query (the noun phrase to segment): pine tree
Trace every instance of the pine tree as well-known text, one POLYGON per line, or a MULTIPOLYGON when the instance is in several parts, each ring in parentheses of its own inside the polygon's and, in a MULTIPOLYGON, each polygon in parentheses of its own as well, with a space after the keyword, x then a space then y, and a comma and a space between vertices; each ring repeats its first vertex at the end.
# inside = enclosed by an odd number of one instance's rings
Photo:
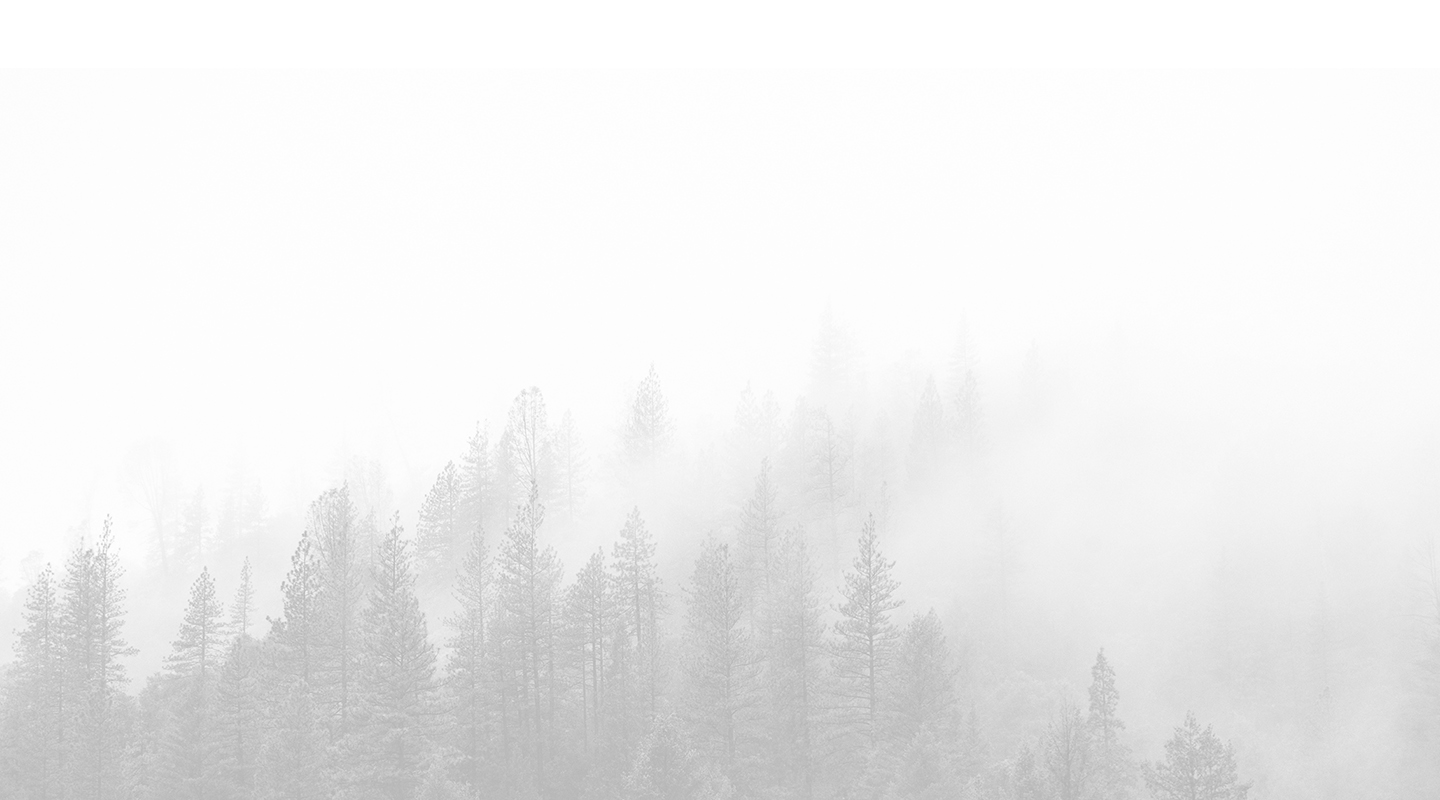
POLYGON ((891 576, 892 562, 885 559, 879 550, 874 516, 866 519, 859 541, 859 551, 850 570, 846 572, 841 590, 843 602, 837 609, 841 619, 836 621, 833 660, 837 681, 838 703, 843 725, 873 746, 877 740, 882 722, 883 690, 894 660, 900 632, 891 620, 891 613, 904 603, 894 595, 900 586, 891 576))
POLYGON ((181 510, 178 533, 174 548, 177 562, 180 567, 187 570, 203 566, 209 553, 211 535, 209 514, 205 502, 203 487, 198 487, 181 510))
POLYGON ((1120 738, 1124 727, 1117 714, 1119 696, 1115 684, 1115 673, 1101 649, 1092 670, 1092 683, 1089 689, 1089 713, 1087 721, 1091 734, 1094 764, 1092 782, 1094 800, 1127 800, 1133 780, 1133 768, 1128 749, 1120 738))
POLYGON ((466 452, 462 457, 460 469, 461 519, 461 529, 467 537, 487 524, 487 517, 493 505, 492 498, 495 488, 495 464, 488 437, 479 424, 468 442, 466 452))
POLYGON ((445 621, 449 632, 445 690, 454 723, 453 745, 460 754, 459 770, 472 790, 481 792, 490 787, 482 783, 482 772, 496 760, 489 747, 494 727, 494 693, 488 636, 491 617, 490 605, 493 597, 491 568, 482 529, 477 527, 473 533, 454 588, 458 611, 445 621))
POLYGON ((584 447, 570 411, 566 410, 554 435, 551 447, 558 473, 555 496, 563 511, 565 520, 572 524, 584 498, 585 492, 585 475, 587 460, 584 447))
POLYGON ((192 586, 191 593, 178 637, 172 644, 172 653, 166 657, 166 669, 174 676, 197 686, 206 686, 215 676, 216 667, 223 655, 224 623, 223 608, 216 595, 215 584, 207 569, 203 569, 192 586))
POLYGON ((652 364, 646 376, 637 387, 626 424, 624 438, 626 455, 633 465, 647 465, 661 454, 669 441, 673 424, 669 416, 668 405, 662 391, 657 372, 652 364))
POLYGON ((255 612, 255 602, 250 559, 246 557, 242 565, 239 582, 231 608, 229 624, 233 636, 242 639, 249 638, 249 632, 255 612))
POLYGON ((333 743, 350 732, 361 653, 361 615, 365 589, 364 571, 354 507, 347 486, 326 491, 310 505, 308 526, 313 533, 318 579, 317 606, 318 613, 316 670, 312 674, 312 681, 333 743))
POLYGON ((1089 796, 1093 789, 1091 781, 1093 766, 1091 755, 1092 745, 1089 728, 1078 709, 1068 705, 1061 708, 1047 729, 1042 739, 1042 757, 1045 774, 1057 800, 1080 800, 1089 796))
POLYGON ((814 590, 814 571, 802 530, 791 530, 783 536, 780 544, 778 577, 770 614, 773 626, 766 662, 769 707, 772 715, 769 750, 776 764, 780 784, 795 791, 802 800, 813 798, 817 778, 819 730, 823 714, 822 687, 825 640, 819 599, 814 590))
POLYGON ((545 402, 539 389, 532 386, 519 393, 512 403, 505 428, 499 443, 500 500, 507 507, 524 503, 533 486, 537 488, 541 497, 548 497, 552 491, 553 455, 550 450, 551 436, 545 402))
POLYGON ((812 435, 812 452, 810 464, 810 488, 812 496, 818 501, 825 516, 830 534, 835 536, 840 506, 844 498, 849 492, 852 443, 847 433, 836 426, 829 414, 822 412, 815 416, 815 430, 812 435))
POLYGON ((444 466, 421 506, 418 518, 416 556, 421 574, 426 577, 427 582, 437 582, 448 576, 445 567, 451 563, 453 552, 464 543, 463 527, 465 514, 465 504, 462 478, 453 461, 444 466))
POLYGON ((1219 739, 1208 725, 1202 730, 1193 713, 1187 713, 1185 720, 1166 744, 1164 760, 1144 767, 1145 781, 1150 792, 1159 800, 1245 800, 1250 785, 1239 783, 1233 748, 1219 739))
POLYGON ((655 559, 656 546, 637 508, 630 512, 613 549, 614 579, 616 586, 617 615, 624 629, 625 646, 621 652, 628 652, 628 674, 621 676, 619 689, 627 694, 633 707, 625 709, 622 715, 626 721, 626 738, 628 742, 632 719, 653 717, 657 707, 659 688, 659 621, 663 603, 655 559))
POLYGON ((979 386, 975 369, 974 358, 968 339, 962 330, 951 358, 951 395, 955 408, 954 424, 955 438, 962 454, 972 454, 980 443, 981 412, 979 386))
POLYGON ((63 785, 62 764, 65 728, 66 702, 64 679, 64 646, 61 608, 53 570, 47 565, 37 576, 27 592, 22 614, 23 626, 15 643, 16 662, 3 698, 4 749, 0 751, 0 780, 13 787, 15 796, 38 800, 60 797, 63 785))
POLYGON ((171 696, 175 706, 163 738, 163 784, 172 796, 203 800, 217 796, 219 788, 219 747, 216 709, 215 686, 223 653, 224 615, 208 570, 203 570, 193 585, 178 637, 172 644, 172 652, 166 659, 166 669, 174 684, 174 692, 171 696))
POLYGON ((394 800, 408 799, 419 784, 434 743, 437 713, 434 677, 436 658, 415 590, 415 579, 397 512, 386 537, 381 541, 371 578, 371 588, 364 614, 364 661, 358 684, 363 721, 350 748, 360 753, 365 786, 378 790, 381 796, 394 800))
POLYGON ((932 609, 925 614, 914 618, 904 630, 896 655, 893 689, 890 700, 894 713, 895 736, 898 740, 905 741, 926 729, 950 728, 955 721, 956 694, 955 681, 956 673, 938 614, 932 609))
POLYGON ((664 716, 658 719, 638 746, 634 759, 623 775, 620 796, 629 800, 729 800, 735 796, 728 780, 715 769, 691 743, 675 720, 664 716))
POLYGON ((689 591, 686 619, 685 708, 702 750, 722 764, 722 771, 734 779, 737 758, 757 734, 747 725, 756 714, 761 698, 758 685, 759 661, 751 636, 744 624, 744 601, 728 545, 711 536, 704 542, 696 562, 689 591))
POLYGON ((605 731, 605 692, 606 660, 611 650, 611 639, 615 630, 616 612, 613 587, 608 575, 602 549, 594 553, 579 572, 567 593, 566 606, 567 627, 575 652, 581 689, 581 720, 584 751, 589 754, 598 744, 605 731))
POLYGON ((119 758, 126 734, 118 705, 122 701, 127 672, 121 660, 136 653, 123 638, 126 591, 120 583, 124 573, 114 547, 112 520, 108 516, 94 547, 78 549, 66 569, 62 617, 68 676, 67 696, 74 697, 73 736, 66 735, 69 753, 63 768, 69 780, 69 796, 98 800, 113 796, 120 767, 119 758))
POLYGON ((519 508, 506 533, 499 558, 501 595, 505 624, 502 634, 512 659, 511 683, 517 690, 514 695, 520 703, 516 710, 522 753, 532 771, 535 787, 547 786, 547 764, 554 748, 557 689, 555 662, 559 615, 560 565, 552 548, 541 546, 538 533, 544 518, 544 506, 540 503, 538 486, 532 484, 528 502, 519 508))
POLYGON ((281 586, 283 614, 280 618, 271 620, 271 631, 265 643, 273 650, 272 660, 284 684, 298 686, 300 691, 307 694, 311 691, 317 667, 320 631, 319 608, 319 569, 312 545, 312 533, 303 532, 291 559, 291 567, 281 586))
POLYGON ((763 646, 769 634, 769 624, 763 616, 770 601, 781 532, 779 523, 780 513, 777 502, 777 493, 770 476, 770 464, 768 459, 762 459, 759 473, 755 480, 753 493, 741 510, 737 532, 740 548, 741 590, 745 598, 748 621, 760 640, 759 644, 763 646))
POLYGON ((257 641, 242 633, 231 639, 217 679, 215 724, 217 743, 217 772, 230 797, 249 798, 254 791, 259 750, 261 745, 265 706, 262 685, 262 649, 257 641))

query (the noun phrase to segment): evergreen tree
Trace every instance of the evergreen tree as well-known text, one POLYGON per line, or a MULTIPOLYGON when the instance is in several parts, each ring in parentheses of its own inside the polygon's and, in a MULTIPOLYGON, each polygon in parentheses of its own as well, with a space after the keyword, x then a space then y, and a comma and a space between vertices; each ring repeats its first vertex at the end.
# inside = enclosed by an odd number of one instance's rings
POLYGON ((172 652, 166 659, 166 669, 175 686, 170 696, 174 706, 163 740, 162 784, 171 796, 203 800, 217 796, 220 784, 218 757, 219 746, 216 710, 215 686, 223 653, 224 613, 208 570, 203 570, 193 585, 178 637, 172 644, 172 652))
POLYGON ((555 715, 558 689, 555 660, 559 617, 559 597, 560 565, 552 548, 540 545, 539 531, 544 518, 544 507, 540 503, 538 486, 532 484, 528 502, 519 508, 502 544, 499 563, 500 597, 505 623, 502 633, 511 658, 509 680, 515 691, 520 752, 532 772, 535 786, 540 789, 547 785, 547 763, 555 747, 555 715))
POLYGON ((310 505, 308 525, 315 545, 318 586, 316 607, 318 612, 316 661, 312 681, 332 742, 339 741, 352 731, 352 714, 362 651, 361 613, 365 590, 365 576, 355 509, 346 486, 326 491, 310 505))
POLYGON ((596 748, 605 732, 606 659, 611 651, 611 639, 615 631, 616 614, 614 590, 607 572, 602 549, 593 554, 577 575, 567 594, 566 611, 567 625, 577 661, 581 694, 581 722, 584 751, 589 753, 596 748))
POLYGON ((474 531, 454 588, 458 610, 445 621, 449 632, 445 690, 454 723, 453 745, 460 754, 459 768, 467 783, 476 791, 483 791, 482 772, 495 761, 488 748, 494 727, 493 715, 494 696, 487 638, 491 603, 493 595, 491 568, 482 530, 477 527, 474 531))
POLYGON ((561 422, 555 433, 551 447, 558 474, 555 495, 567 522, 573 522, 585 495, 585 473, 587 462, 585 450, 571 413, 568 409, 562 417, 561 422))
POLYGON ((67 707, 64 680, 64 645, 61 608, 53 570, 47 565, 37 576, 27 592, 22 613, 23 628, 19 631, 15 644, 16 660, 3 696, 3 749, 0 754, 0 780, 12 787, 14 796, 37 800, 60 798, 63 785, 62 764, 67 707))
POLYGON ((973 453, 980 443, 981 414, 979 385, 975 369, 974 358, 968 339, 962 331, 951 358, 951 397, 955 406, 954 425, 955 438, 962 454, 973 453))
POLYGON ((673 718, 659 718, 638 746, 633 762, 623 775, 621 796, 629 800, 729 800, 735 796, 728 780, 715 769, 691 743, 673 718))
POLYGON ((659 621, 663 603, 655 559, 656 547, 637 507, 630 512, 613 549, 614 579, 616 586, 617 615, 624 630, 622 654, 627 651, 630 657, 618 659, 626 667, 618 688, 630 699, 630 706, 623 711, 627 742, 636 716, 647 719, 656 713, 659 690, 659 621))
POLYGON ((956 701, 955 682, 956 672, 938 615, 931 609, 925 614, 914 618, 904 630, 896 654, 893 690, 890 700, 894 713, 895 736, 900 741, 906 741, 926 729, 944 728, 948 731, 953 728, 956 701))
POLYGON ((256 786, 256 771, 264 726, 265 698, 262 687, 263 669, 261 645, 247 635, 239 634, 231 640, 217 680, 215 725, 217 742, 217 772, 230 797, 251 798, 256 786))
POLYGON ((63 770, 69 781, 67 796, 89 800, 101 800, 115 795, 125 734, 121 709, 126 672, 122 659, 135 654, 123 637, 126 591, 120 583, 124 573, 114 547, 112 520, 108 516, 94 547, 77 549, 66 568, 62 616, 67 666, 67 696, 73 697, 73 737, 67 733, 67 755, 63 770))
POLYGON ((1119 695, 1115 685, 1115 673, 1101 649, 1092 670, 1092 683, 1089 689, 1089 713, 1087 721, 1091 734, 1093 755, 1092 797, 1096 800, 1127 800, 1133 780, 1133 768, 1128 749, 1120 738, 1124 726, 1117 713, 1119 695))
POLYGON ((485 525, 493 504, 492 498, 495 488, 495 464, 488 437, 479 424, 469 440, 460 464, 461 530, 468 536, 485 525))
POLYGON ((1156 800, 1245 800, 1250 785, 1239 783, 1233 748, 1219 739, 1208 725, 1202 730, 1193 713, 1187 713, 1185 720, 1165 746, 1165 758, 1160 762, 1145 765, 1143 771, 1147 787, 1156 800))
POLYGON ((242 563, 239 582, 231 608, 229 624, 233 636, 243 639, 249 638, 249 632, 255 612, 255 601, 250 560, 247 556, 242 563))
POLYGON ((831 535, 835 536, 841 503, 849 492, 852 443, 848 434, 836 425, 828 413, 820 412, 814 417, 815 429, 812 435, 812 454, 810 460, 810 492, 822 509, 831 535))
POLYGON ((702 546, 693 573, 686 618, 685 708, 703 752, 720 761, 723 773, 735 778, 737 757, 756 735, 748 724, 756 714, 761 699, 758 683, 758 655, 744 623, 744 603, 729 546, 710 536, 702 546))
POLYGON ((891 619, 891 613, 904 603, 895 595, 900 585, 891 576, 892 562, 885 559, 879 550, 874 516, 866 519, 859 541, 859 551, 844 579, 841 591, 843 601, 837 610, 841 618, 836 621, 833 660, 837 681, 838 704, 842 723, 848 731, 860 736, 872 746, 876 743, 882 722, 883 690, 895 657, 895 651, 899 641, 899 630, 891 619))
POLYGON ((777 493, 770 476, 769 459, 762 459, 759 473, 755 480, 753 493, 741 510, 738 528, 740 555, 741 590, 745 599, 748 621, 763 646, 769 634, 769 624, 765 617, 766 609, 770 601, 781 532, 779 524, 780 513, 777 502, 777 493))
POLYGON ((537 387, 530 387, 519 393, 512 403, 499 445, 501 502, 507 507, 523 504, 534 486, 541 493, 540 497, 548 497, 554 488, 552 481, 553 468, 549 422, 543 395, 537 387))
POLYGON ((668 405, 662 391, 657 372, 652 364, 646 376, 637 387, 631 406, 624 433, 625 453, 632 464, 639 465, 649 464, 663 451, 669 440, 673 425, 668 413, 668 405))
POLYGON ((772 715, 769 750, 775 762, 778 782, 804 800, 814 797, 818 770, 819 730, 823 716, 822 685, 823 678, 824 636, 819 599, 814 591, 814 571, 802 530, 792 530, 783 535, 779 549, 780 567, 770 617, 773 625, 766 663, 769 707, 772 715))
POLYGON ((181 509, 179 523, 179 528, 174 548, 177 562, 180 567, 187 570, 204 566, 210 549, 211 530, 209 513, 205 503, 203 487, 197 487, 194 493, 181 509))
POLYGON ((1067 706, 1061 708, 1047 729, 1042 739, 1043 768, 1056 800, 1081 800, 1089 796, 1093 789, 1091 779, 1093 770, 1090 731, 1078 708, 1067 706))
POLYGON ((447 577, 445 567, 452 563, 452 552, 464 544, 465 502, 462 477, 452 461, 444 467, 421 505, 418 518, 416 556, 421 573, 431 582, 437 582, 447 577))
POLYGON ((397 512, 387 536, 381 541, 371 576, 371 588, 364 614, 364 663, 358 678, 362 721, 349 748, 360 754, 365 786, 392 800, 409 798, 422 779, 436 734, 435 652, 428 638, 427 626, 415 590, 415 579, 397 512))

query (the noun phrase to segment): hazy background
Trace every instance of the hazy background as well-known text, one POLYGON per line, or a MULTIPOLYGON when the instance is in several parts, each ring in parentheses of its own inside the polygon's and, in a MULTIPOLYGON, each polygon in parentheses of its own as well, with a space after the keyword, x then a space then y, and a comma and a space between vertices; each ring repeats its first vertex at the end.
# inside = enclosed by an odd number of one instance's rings
MULTIPOLYGON (((857 437, 878 429, 904 443, 926 378, 945 386, 962 332, 975 359, 989 446, 984 464, 936 490, 909 490, 895 468, 893 555, 912 610, 935 605, 978 667, 996 662, 1081 686, 1097 647, 1113 654, 1141 757, 1150 757, 1187 707, 1213 718, 1264 797, 1337 782, 1303 771, 1316 750, 1297 737, 1316 687, 1329 687, 1345 730, 1344 769, 1387 775, 1388 786, 1433 787, 1435 712, 1415 712, 1425 640, 1423 557, 1440 524, 1439 327, 1440 78, 1396 73, 739 73, 338 74, 6 73, 0 88, 0 650, 7 659, 26 577, 113 513, 132 588, 147 582, 147 516, 126 485, 126 455, 158 442, 171 451, 182 487, 215 496, 238 478, 262 488, 277 544, 256 557, 261 613, 277 613, 277 585, 305 504, 323 489, 378 464, 390 506, 412 528, 420 498, 479 422, 496 437, 517 391, 539 385, 555 419, 571 409, 598 471, 615 448, 629 396, 652 364, 660 375, 687 464, 725 447, 741 389, 773 390, 784 412, 812 388, 813 350, 826 312, 853 345, 857 437), (989 631, 994 519, 1014 532, 1013 631, 989 631)), ((156 669, 182 609, 132 589, 133 681, 156 669)), ((619 528, 626 502, 595 483, 589 513, 561 542, 568 570, 619 528)), ((703 532, 663 509, 656 525, 662 562, 681 563, 703 532)), ((744 497, 727 486, 715 489, 722 510, 744 497)), ((237 564, 217 567, 227 597, 237 564)))

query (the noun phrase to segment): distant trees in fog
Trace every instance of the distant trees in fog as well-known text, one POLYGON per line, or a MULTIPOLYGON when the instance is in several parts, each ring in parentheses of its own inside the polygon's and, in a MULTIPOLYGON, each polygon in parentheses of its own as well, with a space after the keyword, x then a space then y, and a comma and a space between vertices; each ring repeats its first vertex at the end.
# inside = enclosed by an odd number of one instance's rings
MULTIPOLYGON (((1011 753, 993 750, 940 617, 932 608, 907 613, 904 590, 885 551, 886 492, 870 488, 871 513, 852 526, 843 504, 860 505, 852 424, 840 409, 851 357, 844 338, 832 329, 820 347, 815 379, 825 402, 800 408, 786 427, 772 396, 741 395, 734 447, 748 465, 733 537, 709 533, 681 585, 664 586, 659 571, 660 544, 638 507, 613 522, 614 537, 568 574, 551 544, 554 510, 569 524, 584 496, 585 452, 570 414, 553 430, 539 389, 521 391, 494 446, 478 427, 459 461, 445 464, 422 500, 413 537, 393 518, 383 530, 359 510, 348 485, 328 490, 311 502, 279 589, 280 615, 261 622, 248 558, 228 608, 209 569, 200 566, 163 668, 132 697, 123 692, 125 592, 108 519, 98 540, 71 553, 59 578, 47 568, 31 584, 0 711, 0 798, 194 798, 198 800, 349 798, 750 798, 1127 800, 1143 786, 1166 800, 1242 800, 1232 750, 1189 715, 1166 746, 1164 761, 1140 769, 1126 745, 1114 670, 1102 650, 1092 667, 1088 709, 1068 705, 1011 753), (852 540, 835 590, 820 580, 807 521, 852 540), (420 599, 425 590, 451 593, 454 611, 441 621, 426 617, 420 599), (810 510, 788 515, 778 497, 790 486, 810 510)), ((957 356, 952 413, 933 379, 925 384, 915 416, 908 463, 912 479, 931 480, 945 441, 978 442, 978 393, 968 355, 957 356)), ((162 506, 174 492, 149 451, 134 466, 166 568, 190 564, 211 549, 200 494, 183 510, 177 538, 167 538, 162 506)), ((640 474, 662 458, 673 428, 654 368, 640 384, 622 430, 623 466, 640 474)))

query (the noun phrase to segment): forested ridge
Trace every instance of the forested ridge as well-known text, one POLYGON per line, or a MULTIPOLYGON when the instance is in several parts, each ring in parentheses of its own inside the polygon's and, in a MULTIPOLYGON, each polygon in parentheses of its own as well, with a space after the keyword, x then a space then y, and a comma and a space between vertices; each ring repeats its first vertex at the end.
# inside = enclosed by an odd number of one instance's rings
MULTIPOLYGON (((477 430, 459 460, 442 468, 408 532, 397 513, 382 525, 360 511, 346 483, 311 501, 279 589, 279 615, 259 619, 250 559, 230 567, 233 597, 222 597, 210 565, 200 567, 162 670, 127 694, 126 580, 108 518, 98 538, 78 544, 59 569, 45 568, 28 589, 13 662, 4 675, 2 798, 720 798, 1000 798, 1019 800, 1226 799, 1246 797, 1232 748, 1192 716, 1185 717, 1156 763, 1143 763, 1131 751, 1118 675, 1099 646, 1089 669, 1089 692, 1061 703, 1042 731, 1009 748, 994 746, 938 610, 909 606, 886 550, 887 489, 878 486, 876 507, 841 516, 836 511, 853 478, 848 449, 825 413, 812 413, 812 442, 804 472, 814 492, 812 523, 845 544, 838 585, 824 580, 807 526, 785 521, 769 456, 762 455, 732 529, 701 534, 692 568, 673 586, 661 578, 658 555, 674 538, 651 531, 641 508, 632 507, 610 542, 568 571, 546 537, 556 510, 571 514, 582 490, 575 467, 583 454, 569 414, 552 431, 540 391, 532 388, 517 395, 497 444, 477 430), (425 614, 426 597, 443 597, 443 619, 425 614)), ((975 437, 974 375, 961 375, 953 418, 945 424, 932 381, 916 417, 911 474, 925 479, 930 449, 975 437)), ((663 451, 672 425, 653 369, 634 395, 618 469, 644 469, 663 451)), ((188 511, 194 541, 176 537, 169 560, 204 563, 198 499, 188 511)), ((773 402, 746 393, 739 416, 774 422, 773 402)))

